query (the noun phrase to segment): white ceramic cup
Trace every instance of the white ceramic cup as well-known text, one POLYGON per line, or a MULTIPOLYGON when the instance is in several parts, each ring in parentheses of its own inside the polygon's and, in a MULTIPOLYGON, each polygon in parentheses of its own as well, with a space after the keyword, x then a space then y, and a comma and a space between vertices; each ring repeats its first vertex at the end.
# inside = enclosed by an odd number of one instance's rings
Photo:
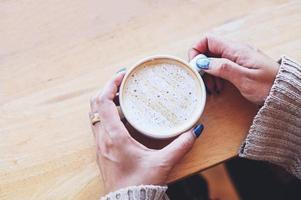
POLYGON ((197 66, 196 61, 199 59, 204 58, 204 55, 198 55, 192 60, 188 63, 185 61, 176 57, 167 55, 155 55, 157 56, 152 56, 141 60, 128 70, 121 84, 119 92, 119 98, 121 113, 133 127, 141 133, 149 137, 159 139, 165 139, 174 137, 188 130, 194 126, 198 121, 202 114, 204 110, 206 99, 206 92, 205 85, 201 76, 203 73, 201 69, 197 66), (185 67, 191 71, 195 78, 194 79, 200 90, 202 94, 198 97, 198 104, 195 109, 193 116, 186 121, 183 125, 174 129, 169 129, 165 131, 159 133, 156 131, 147 128, 147 130, 136 123, 129 117, 130 115, 131 109, 126 108, 123 100, 125 95, 124 89, 128 79, 129 79, 131 74, 136 68, 140 67, 144 64, 145 66, 147 62, 152 62, 155 61, 170 63, 178 63, 175 65, 185 67))

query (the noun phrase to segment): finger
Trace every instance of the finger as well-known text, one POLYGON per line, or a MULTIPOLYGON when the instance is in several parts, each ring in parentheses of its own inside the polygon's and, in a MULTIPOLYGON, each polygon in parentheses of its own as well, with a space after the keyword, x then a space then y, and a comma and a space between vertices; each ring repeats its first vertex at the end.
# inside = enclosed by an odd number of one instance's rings
POLYGON ((226 58, 233 61, 234 62, 236 62, 237 58, 237 52, 238 52, 242 49, 242 45, 240 45, 236 42, 234 42, 212 34, 209 34, 204 37, 197 43, 195 45, 192 49, 196 50, 191 53, 193 55, 195 51, 200 53, 210 56, 214 55, 214 57, 221 57, 226 58))
POLYGON ((120 105, 119 98, 119 93, 116 93, 116 95, 113 100, 113 101, 117 107, 118 106, 120 105))
MULTIPOLYGON (((93 125, 91 122, 91 127, 96 143, 96 144, 98 148, 101 144, 101 141, 104 141, 105 139, 105 132, 101 129, 103 129, 100 122, 98 122, 93 125)), ((96 111, 97 113, 97 106, 98 108, 96 101, 96 96, 93 96, 90 100, 91 113, 90 111, 89 114, 89 118, 91 119, 93 116, 96 111)))
POLYGON ((105 139, 104 137, 106 136, 103 134, 104 132, 102 129, 101 124, 99 123, 94 124, 96 125, 91 125, 92 130, 96 143, 97 146, 100 146, 105 139))
POLYGON ((252 69, 245 68, 227 59, 223 58, 210 58, 210 62, 208 68, 209 69, 204 69, 206 73, 207 73, 214 76, 225 79, 231 82, 237 87, 239 87, 243 79, 251 76, 252 72, 252 69))
MULTIPOLYGON (((97 151, 97 157, 99 156, 98 152, 101 152, 101 148, 103 147, 106 140, 106 135, 102 127, 101 128, 101 124, 99 122, 93 125, 91 123, 91 128, 93 133, 96 145, 97 151)), ((89 113, 90 117, 89 115, 90 119, 92 114, 93 116, 93 113, 91 112, 89 113)), ((98 161, 98 158, 97 159, 98 161)))
POLYGON ((194 48, 191 48, 188 53, 189 61, 193 59, 193 58, 199 54, 200 54, 200 52, 194 48))
POLYGON ((220 37, 210 34, 208 34, 199 41, 199 42, 195 44, 193 48, 200 53, 204 54, 209 53, 209 52, 218 56, 221 56, 222 54, 228 46, 227 42, 223 39, 220 37))
POLYGON ((97 104, 96 112, 97 111, 99 113, 101 122, 102 125, 111 138, 117 141, 120 141, 128 135, 128 133, 120 118, 117 107, 116 106, 113 101, 116 95, 117 89, 121 83, 122 80, 125 74, 121 73, 117 75, 117 76, 107 83, 104 89, 102 94, 96 98, 97 104))
MULTIPOLYGON (((113 85, 116 78, 118 82, 117 81, 117 85, 118 83, 117 90, 119 90, 119 85, 120 85, 123 78, 125 74, 126 73, 119 73, 114 79, 107 83, 107 84, 103 90, 98 91, 96 95, 92 96, 90 100, 90 108, 92 112, 97 112, 99 107, 98 105, 99 101, 101 101, 100 97, 103 97, 102 100, 106 100, 104 99, 110 100, 111 97, 105 97, 104 92, 105 94, 105 88, 109 86, 108 85, 113 83, 113 85), (120 79, 121 77, 121 81, 120 79)), ((115 92, 116 91, 111 91, 111 95, 113 95, 113 101, 116 105, 119 105, 119 93, 115 92)), ((110 94, 108 95, 110 96, 110 94)))
POLYGON ((182 134, 172 142, 164 148, 161 150, 159 150, 159 154, 165 158, 162 159, 168 159, 168 162, 172 165, 176 164, 192 147, 197 137, 199 137, 203 130, 204 126, 202 125, 197 125, 195 128, 188 131, 182 134))
MULTIPOLYGON (((99 124, 99 122, 95 123, 94 124, 93 126, 92 122, 92 120, 90 124, 91 124, 91 129, 92 127, 94 138, 96 133, 93 128, 94 126, 98 126, 99 124)), ((89 115, 90 121, 94 116, 93 117, 94 113, 93 112, 89 112, 89 115)))
MULTIPOLYGON (((210 75, 206 74, 205 73, 202 77, 205 83, 206 91, 208 95, 211 95, 213 93, 215 86, 214 78, 210 75)), ((200 52, 193 48, 189 50, 188 54, 189 60, 191 60, 196 56, 200 54, 200 52)))
MULTIPOLYGON (((89 112, 89 118, 92 119, 95 112, 97 112, 96 97, 97 96, 93 96, 90 100, 90 104, 91 112, 89 112)), ((95 123, 94 126, 91 122, 91 127, 95 140, 97 136, 97 135, 99 132, 101 127, 100 126, 100 122, 95 123)))
POLYGON ((116 94, 121 83, 125 75, 125 72, 121 72, 119 73, 118 73, 116 77, 115 77, 110 81, 108 82, 104 88, 102 95, 102 96, 104 100, 108 100, 112 101, 116 95, 116 94))

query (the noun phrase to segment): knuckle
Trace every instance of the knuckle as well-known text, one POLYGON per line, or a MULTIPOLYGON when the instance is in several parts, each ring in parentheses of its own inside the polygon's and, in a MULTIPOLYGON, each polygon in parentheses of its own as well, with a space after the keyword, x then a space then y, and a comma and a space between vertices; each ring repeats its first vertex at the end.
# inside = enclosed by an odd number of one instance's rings
POLYGON ((204 37, 209 41, 211 41, 217 38, 216 34, 215 36, 214 33, 210 32, 209 32, 207 33, 206 33, 204 37))
POLYGON ((213 44, 214 42, 215 40, 216 42, 216 36, 212 34, 208 33, 204 36, 204 37, 208 44, 213 44))
POLYGON ((102 156, 106 154, 110 154, 108 153, 111 152, 114 147, 114 143, 112 139, 111 138, 107 138, 105 139, 99 144, 98 145, 97 151, 97 155, 102 156))
POLYGON ((192 147, 192 145, 193 141, 189 139, 185 139, 182 143, 181 147, 183 148, 181 149, 188 150, 192 147))
POLYGON ((203 38, 205 38, 208 42, 210 40, 212 36, 208 33, 206 33, 203 38))
POLYGON ((220 66, 219 74, 220 72, 220 74, 224 74, 229 73, 231 69, 231 65, 227 59, 222 59, 220 66))
POLYGON ((106 97, 105 99, 103 95, 99 95, 98 97, 97 95, 96 102, 98 105, 102 105, 106 103, 106 97))
POLYGON ((106 147, 106 144, 104 144, 103 150, 100 155, 100 159, 101 158, 105 160, 112 160, 112 149, 111 151, 112 147, 110 146, 111 147, 106 147))
POLYGON ((113 149, 112 148, 114 145, 113 141, 109 139, 108 139, 104 141, 104 144, 105 150, 113 149))
POLYGON ((110 126, 109 131, 110 132, 117 133, 117 134, 121 132, 122 132, 122 128, 118 125, 116 124, 114 124, 110 126))
POLYGON ((120 84, 120 80, 115 78, 113 81, 112 85, 113 83, 113 87, 114 86, 118 87, 120 84))

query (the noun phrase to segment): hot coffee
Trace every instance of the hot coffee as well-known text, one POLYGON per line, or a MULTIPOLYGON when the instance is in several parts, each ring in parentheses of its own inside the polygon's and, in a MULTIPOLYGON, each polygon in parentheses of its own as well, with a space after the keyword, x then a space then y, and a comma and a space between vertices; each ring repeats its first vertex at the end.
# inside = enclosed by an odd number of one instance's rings
POLYGON ((127 76, 122 86, 121 96, 122 108, 127 120, 136 128, 141 131, 152 134, 151 136, 161 138, 169 137, 170 134, 189 128, 193 125, 192 121, 198 118, 203 109, 204 100, 205 94, 201 86, 199 75, 191 68, 185 64, 178 61, 165 58, 161 58, 159 59, 152 59, 142 63, 127 74, 127 76))

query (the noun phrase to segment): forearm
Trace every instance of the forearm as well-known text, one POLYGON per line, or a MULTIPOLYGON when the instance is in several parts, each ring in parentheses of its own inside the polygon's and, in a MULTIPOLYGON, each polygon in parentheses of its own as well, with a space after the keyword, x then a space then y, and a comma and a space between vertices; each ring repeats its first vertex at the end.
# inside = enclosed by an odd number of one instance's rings
POLYGON ((301 65, 285 57, 280 60, 281 65, 279 71, 269 95, 264 104, 255 117, 246 139, 240 150, 239 156, 251 159, 267 161, 281 166, 301 180, 301 65))
POLYGON ((123 188, 114 192, 112 192, 101 198, 101 200, 169 200, 169 199, 166 194, 167 186, 162 186, 146 185, 143 185, 139 186, 132 186, 125 188, 123 188))

